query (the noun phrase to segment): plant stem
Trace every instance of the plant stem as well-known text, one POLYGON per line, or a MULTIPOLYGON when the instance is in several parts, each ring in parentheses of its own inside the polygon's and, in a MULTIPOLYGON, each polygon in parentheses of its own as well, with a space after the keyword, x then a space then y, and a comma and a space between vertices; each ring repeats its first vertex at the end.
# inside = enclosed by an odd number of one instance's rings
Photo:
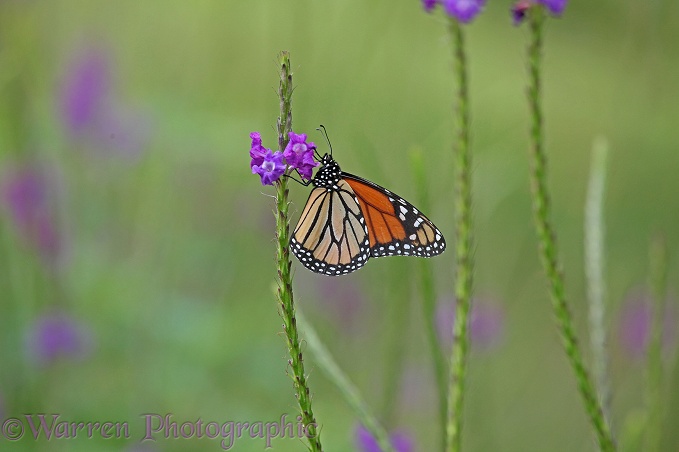
POLYGON ((663 322, 664 318, 667 282, 667 274, 668 260, 666 243, 662 237, 656 237, 650 246, 650 285, 652 292, 652 319, 650 331, 650 339, 647 352, 646 387, 647 420, 645 432, 645 450, 651 452, 660 450, 662 419, 662 382, 663 378, 662 351, 663 322))
MULTIPOLYGON (((438 391, 439 413, 439 418, 441 425, 441 445, 445 444, 446 439, 447 393, 446 375, 447 369, 444 354, 438 334, 436 323, 436 295, 432 263, 429 259, 421 259, 420 264, 420 283, 422 298, 423 319, 433 365, 433 369, 438 391)), ((430 199, 427 187, 427 174, 421 148, 411 152, 411 161, 415 178, 415 183, 418 194, 418 203, 424 212, 430 212, 430 199)))
MULTIPOLYGON (((303 357, 297 330, 293 297, 289 243, 288 190, 286 177, 281 177, 276 184, 276 233, 278 280, 278 289, 277 293, 287 346, 290 356, 288 363, 292 371, 292 378, 297 400, 301 411, 302 422, 308 433, 308 439, 311 450, 315 452, 322 451, 319 434, 311 405, 311 397, 304 369, 303 357)), ((280 115, 277 122, 277 126, 279 138, 279 150, 282 152, 287 144, 292 125, 291 103, 293 90, 289 54, 285 52, 281 52, 279 59, 281 66, 281 75, 279 88, 280 104, 280 115)))
POLYGON ((463 29, 457 20, 449 18, 450 30, 454 43, 454 69, 457 85, 457 102, 455 114, 457 138, 455 149, 456 170, 455 189, 456 228, 455 320, 453 327, 453 339, 450 370, 450 390, 448 396, 448 411, 446 431, 446 450, 452 452, 461 450, 463 408, 466 371, 469 346, 468 321, 471 302, 473 265, 471 227, 471 182, 469 138, 468 82, 463 29))
POLYGON ((615 445, 607 423, 604 418, 600 403, 584 364, 576 336, 570 311, 565 298, 563 277, 558 259, 556 237, 551 224, 550 202, 547 185, 547 166, 546 157, 543 147, 543 120, 541 106, 541 63, 542 33, 545 14, 542 7, 532 8, 529 20, 531 40, 528 49, 529 71, 529 84, 528 93, 531 122, 531 136, 530 157, 532 162, 531 169, 531 180, 534 216, 540 247, 541 260, 549 282, 549 289, 556 319, 562 338, 562 343, 576 378, 579 390, 591 422, 595 430, 601 451, 615 451, 615 445))
POLYGON ((308 323, 300 310, 297 310, 297 316, 298 320, 308 345, 315 358, 318 365, 328 378, 333 382, 340 392, 345 400, 355 412, 363 426, 373 435, 383 452, 393 452, 393 448, 389 440, 387 432, 370 410, 369 406, 353 383, 339 367, 326 347, 319 338, 314 328, 308 323))
POLYGON ((604 227, 603 216, 604 190, 606 175, 606 164, 608 149, 608 141, 602 137, 596 140, 593 147, 589 186, 586 199, 585 216, 585 270, 587 282, 587 290, 589 302, 589 320, 590 340, 593 363, 593 372, 599 393, 604 416, 610 427, 611 425, 610 407, 611 391, 608 370, 608 359, 605 322, 606 322, 606 287, 604 279, 604 227))

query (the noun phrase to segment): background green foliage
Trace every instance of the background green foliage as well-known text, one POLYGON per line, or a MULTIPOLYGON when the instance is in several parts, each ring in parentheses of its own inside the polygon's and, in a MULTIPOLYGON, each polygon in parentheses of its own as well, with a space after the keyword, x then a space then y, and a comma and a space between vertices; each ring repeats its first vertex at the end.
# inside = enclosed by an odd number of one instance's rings
MULTIPOLYGON (((186 1, 6 1, 0 2, 0 169, 27 158, 47 163, 59 173, 58 223, 68 245, 67 257, 55 273, 46 269, 3 210, 0 225, 0 387, 7 416, 34 412, 59 413, 69 421, 129 421, 133 440, 7 441, 0 436, 0 448, 15 450, 119 450, 132 447, 142 435, 142 413, 174 413, 176 421, 274 421, 296 411, 274 295, 273 192, 248 171, 249 132, 259 130, 268 147, 275 147, 277 52, 290 50, 294 74, 293 128, 325 146, 313 129, 323 122, 343 169, 374 180, 417 203, 408 153, 419 147, 426 153, 432 199, 431 217, 452 243, 452 57, 443 17, 425 14, 417 0, 306 2, 210 0, 186 1), (59 87, 76 52, 92 46, 110 53, 115 97, 145 113, 148 140, 137 160, 118 159, 74 143, 65 131, 58 110, 59 87), (33 318, 53 306, 61 306, 93 331, 92 353, 83 361, 63 360, 43 369, 26 359, 25 336, 33 318)), ((583 344, 587 344, 583 252, 583 211, 592 142, 603 133, 611 144, 605 209, 614 427, 620 436, 643 405, 643 362, 633 359, 617 342, 619 310, 626 295, 647 280, 649 238, 658 229, 666 234, 671 256, 677 256, 679 75, 679 4, 665 0, 649 2, 609 0, 571 3, 562 19, 549 21, 546 32, 545 111, 555 218, 570 297, 583 344)), ((511 26, 508 2, 491 1, 467 33, 470 62, 476 263, 475 292, 501 301, 505 314, 504 334, 496 348, 471 352, 464 442, 467 451, 594 450, 594 440, 554 327, 532 225, 528 182, 525 47, 528 30, 511 26)), ((434 382, 422 327, 416 259, 379 259, 354 275, 330 280, 296 266, 296 299, 342 366, 361 389, 388 429, 405 429, 425 451, 439 438, 434 382), (353 310, 337 295, 349 287, 359 294, 353 310)), ((352 450, 355 417, 307 355, 315 411, 327 450, 352 450)), ((679 374, 667 359, 665 427, 679 414, 679 374)), ((151 450, 219 450, 216 440, 161 440, 151 450)), ((440 294, 451 296, 453 252, 434 259, 440 294)), ((291 184, 293 222, 306 199, 308 189, 291 184)), ((233 450, 264 450, 264 440, 241 438, 233 450)), ((277 439, 274 450, 303 450, 301 441, 277 439)), ((664 429, 663 444, 671 450, 679 441, 676 430, 664 429)), ((677 260, 669 268, 670 293, 677 286, 677 260)))

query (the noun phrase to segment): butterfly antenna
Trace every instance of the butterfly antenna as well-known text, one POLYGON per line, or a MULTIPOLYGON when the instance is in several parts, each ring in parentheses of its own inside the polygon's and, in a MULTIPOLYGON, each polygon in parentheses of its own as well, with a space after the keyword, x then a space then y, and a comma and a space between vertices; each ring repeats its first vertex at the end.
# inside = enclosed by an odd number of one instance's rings
POLYGON ((321 124, 316 130, 321 131, 323 134, 328 144, 330 150, 330 154, 332 158, 332 146, 329 139, 325 126, 321 124))

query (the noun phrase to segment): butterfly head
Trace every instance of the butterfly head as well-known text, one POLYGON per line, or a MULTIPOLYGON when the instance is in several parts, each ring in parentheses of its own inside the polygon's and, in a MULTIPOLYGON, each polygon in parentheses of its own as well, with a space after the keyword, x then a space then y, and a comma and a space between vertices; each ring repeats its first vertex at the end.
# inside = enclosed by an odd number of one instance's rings
POLYGON ((323 155, 321 159, 321 163, 323 166, 327 166, 330 165, 335 162, 331 154, 326 153, 326 154, 323 155))
POLYGON ((341 177, 341 169, 330 154, 325 154, 321 159, 321 166, 311 182, 317 187, 332 188, 336 187, 341 177))

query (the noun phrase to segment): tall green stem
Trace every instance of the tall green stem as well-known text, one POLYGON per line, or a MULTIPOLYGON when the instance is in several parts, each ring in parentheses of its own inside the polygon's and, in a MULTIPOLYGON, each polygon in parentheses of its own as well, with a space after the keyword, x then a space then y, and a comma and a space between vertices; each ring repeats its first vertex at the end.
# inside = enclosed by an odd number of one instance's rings
MULTIPOLYGON (((292 378, 297 400, 301 411, 302 421, 308 435, 310 449, 315 452, 322 451, 319 433, 312 409, 310 391, 307 383, 295 316, 289 247, 289 220, 288 211, 289 205, 288 198, 287 177, 281 177, 276 184, 276 233, 278 280, 278 288, 277 297, 280 304, 281 314, 287 346, 290 356, 288 363, 292 371, 292 378)), ((289 139, 289 133, 292 129, 292 119, 291 106, 293 87, 289 53, 282 52, 279 59, 281 67, 279 91, 280 101, 280 115, 277 122, 279 149, 281 153, 285 148, 289 139)))
POLYGON ((531 135, 530 158, 532 162, 531 169, 531 180, 534 216, 540 247, 541 260, 549 282, 549 289, 556 319, 562 338, 562 342, 570 364, 575 374, 579 390, 591 422, 594 427, 601 451, 615 451, 614 442, 608 425, 604 418, 600 403, 584 364, 576 336, 570 311, 565 298, 563 277, 558 259, 556 237, 551 222, 550 203, 547 185, 547 165, 543 142, 543 119, 541 105, 541 55, 543 38, 544 8, 538 7, 531 10, 529 23, 531 40, 528 48, 529 76, 528 96, 531 120, 531 135))
POLYGON ((448 411, 446 431, 446 450, 452 452, 461 450, 463 408, 466 371, 469 346, 468 323, 471 301, 473 264, 471 226, 471 181, 469 139, 468 82, 463 30, 459 22, 450 18, 450 32, 454 41, 454 71, 457 85, 456 108, 455 115, 457 136, 455 150, 456 171, 455 186, 456 232, 456 259, 455 282, 456 311, 453 332, 450 373, 450 388, 448 396, 448 411))

